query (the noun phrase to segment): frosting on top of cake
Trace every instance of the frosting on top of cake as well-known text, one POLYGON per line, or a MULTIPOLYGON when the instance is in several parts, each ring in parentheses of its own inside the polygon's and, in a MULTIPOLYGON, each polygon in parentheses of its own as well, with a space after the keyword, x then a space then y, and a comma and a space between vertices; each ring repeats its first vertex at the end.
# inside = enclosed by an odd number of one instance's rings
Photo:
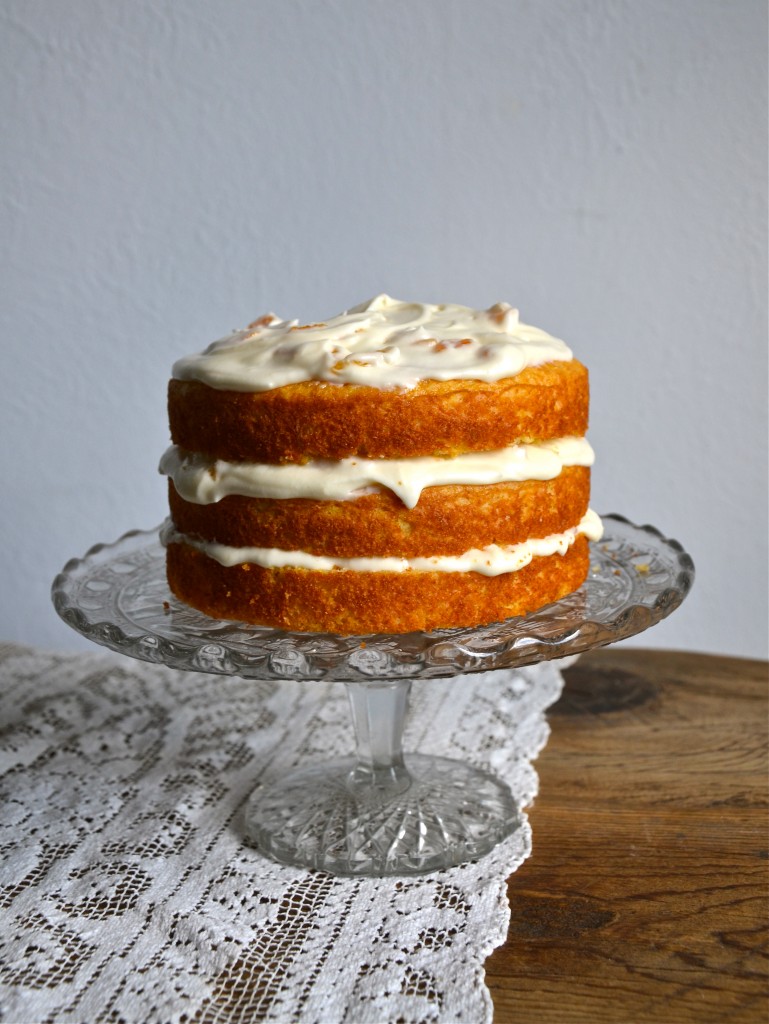
POLYGON ((502 302, 482 311, 455 304, 422 304, 397 300, 383 294, 323 322, 303 325, 270 314, 210 345, 204 352, 180 359, 172 367, 175 379, 199 381, 215 389, 249 392, 266 391, 309 380, 365 385, 383 389, 410 389, 422 380, 474 379, 491 382, 515 376, 526 368, 552 361, 570 361, 573 355, 564 342, 537 328, 520 322, 517 310, 502 302))

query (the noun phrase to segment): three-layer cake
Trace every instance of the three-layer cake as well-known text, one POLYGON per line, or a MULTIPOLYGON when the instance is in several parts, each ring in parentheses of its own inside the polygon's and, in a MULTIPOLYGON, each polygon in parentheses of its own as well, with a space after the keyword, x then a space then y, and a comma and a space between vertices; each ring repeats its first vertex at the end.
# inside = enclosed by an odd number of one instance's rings
POLYGON ((600 519, 588 508, 592 451, 585 438, 588 416, 588 373, 563 342, 520 322, 516 311, 501 303, 481 312, 460 306, 407 303, 383 295, 321 323, 303 325, 268 316, 175 364, 168 392, 172 445, 160 463, 168 477, 171 516, 163 531, 170 588, 181 600, 212 616, 299 630, 345 633, 397 632, 483 624, 530 612, 578 588, 588 574, 588 540, 601 537, 600 519))

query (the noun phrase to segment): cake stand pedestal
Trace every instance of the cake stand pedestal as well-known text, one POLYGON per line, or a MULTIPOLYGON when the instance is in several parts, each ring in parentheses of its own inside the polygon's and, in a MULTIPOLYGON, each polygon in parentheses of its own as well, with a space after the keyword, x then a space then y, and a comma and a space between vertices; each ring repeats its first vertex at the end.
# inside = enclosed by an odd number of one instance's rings
POLYGON ((258 783, 246 807, 246 835, 259 849, 280 862, 342 874, 372 876, 416 874, 456 865, 483 855, 518 827, 521 817, 508 787, 498 778, 462 762, 421 754, 403 755, 401 740, 411 681, 505 668, 513 669, 539 661, 569 656, 637 634, 673 612, 690 590, 694 575, 693 562, 676 541, 665 539, 653 526, 636 526, 620 516, 604 516, 604 539, 591 545, 591 569, 586 583, 576 593, 531 615, 484 627, 395 635, 343 636, 289 632, 210 618, 180 603, 168 590, 158 531, 131 531, 112 545, 96 545, 81 559, 72 559, 53 582, 52 599, 61 618, 84 636, 119 653, 176 668, 262 679, 335 680, 347 683, 357 747, 355 758, 301 768, 268 787, 258 783))

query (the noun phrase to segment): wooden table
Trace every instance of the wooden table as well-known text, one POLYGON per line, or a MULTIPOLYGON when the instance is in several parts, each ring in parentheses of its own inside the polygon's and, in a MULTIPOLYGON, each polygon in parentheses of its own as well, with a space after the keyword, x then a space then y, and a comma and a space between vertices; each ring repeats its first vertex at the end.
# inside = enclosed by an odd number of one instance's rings
POLYGON ((541 792, 530 812, 534 854, 510 879, 511 926, 507 943, 487 960, 487 979, 495 1005, 495 1022, 622 1024, 697 1022, 765 1022, 769 1020, 767 942, 769 876, 767 820, 767 663, 695 654, 605 648, 585 656, 567 672, 563 698, 547 713, 553 735, 537 763, 541 792))

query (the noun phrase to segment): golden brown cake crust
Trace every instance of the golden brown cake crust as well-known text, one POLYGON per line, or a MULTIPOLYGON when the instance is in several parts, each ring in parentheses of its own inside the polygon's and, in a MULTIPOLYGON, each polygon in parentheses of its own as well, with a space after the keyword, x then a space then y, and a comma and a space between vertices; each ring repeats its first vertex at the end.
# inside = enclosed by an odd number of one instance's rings
POLYGON ((588 419, 588 379, 586 367, 575 360, 527 368, 515 377, 489 383, 475 380, 423 381, 410 390, 381 390, 367 386, 310 381, 257 393, 216 390, 196 381, 170 380, 168 400, 172 441, 184 449, 227 461, 298 462, 322 458, 337 460, 357 454, 369 458, 399 458, 421 455, 454 455, 465 452, 494 450, 515 444, 572 435, 584 436, 588 419))
POLYGON ((400 556, 405 557, 455 555, 490 544, 513 545, 529 539, 563 532, 580 522, 588 507, 591 471, 584 467, 565 467, 559 476, 549 481, 529 481, 481 485, 451 485, 425 488, 415 508, 409 510, 390 490, 348 501, 276 500, 229 496, 214 504, 200 505, 183 501, 169 480, 169 499, 172 518, 180 533, 236 547, 266 547, 344 558, 400 556))
POLYGON ((300 631, 336 632, 341 634, 396 633, 485 624, 530 612, 577 590, 587 576, 590 552, 586 538, 580 535, 566 554, 534 558, 527 566, 515 572, 488 578, 477 573, 407 572, 354 572, 346 570, 319 572, 293 568, 265 569, 249 564, 226 568, 187 544, 171 543, 166 551, 169 585, 177 598, 211 616, 300 631))

